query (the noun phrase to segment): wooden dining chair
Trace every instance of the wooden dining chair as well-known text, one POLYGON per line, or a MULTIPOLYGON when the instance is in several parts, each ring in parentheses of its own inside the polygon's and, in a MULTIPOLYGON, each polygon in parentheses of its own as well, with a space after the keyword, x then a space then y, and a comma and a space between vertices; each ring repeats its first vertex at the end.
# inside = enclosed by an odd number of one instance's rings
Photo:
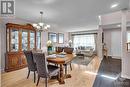
POLYGON ((52 77, 53 76, 58 76, 58 80, 59 78, 59 76, 60 68, 56 66, 52 65, 47 65, 47 63, 44 53, 34 53, 33 56, 36 62, 37 70, 38 74, 38 78, 36 86, 38 86, 40 78, 40 77, 45 78, 45 87, 47 87, 47 82, 48 84, 47 79, 52 77))
MULTIPOLYGON (((65 47, 64 49, 64 53, 65 52, 68 54, 72 54, 74 49, 74 48, 69 47, 65 47)), ((64 64, 65 68, 65 73, 67 76, 67 66, 69 63, 70 67, 71 71, 72 70, 72 66, 71 62, 70 62, 66 64, 64 64)))
POLYGON ((57 53, 63 52, 64 47, 57 47, 55 48, 57 53))
POLYGON ((33 55, 32 51, 24 51, 24 53, 26 57, 28 67, 28 71, 27 80, 29 78, 30 72, 31 71, 35 72, 34 73, 34 82, 35 84, 36 75, 35 71, 36 73, 37 70, 35 61, 34 63, 33 55))

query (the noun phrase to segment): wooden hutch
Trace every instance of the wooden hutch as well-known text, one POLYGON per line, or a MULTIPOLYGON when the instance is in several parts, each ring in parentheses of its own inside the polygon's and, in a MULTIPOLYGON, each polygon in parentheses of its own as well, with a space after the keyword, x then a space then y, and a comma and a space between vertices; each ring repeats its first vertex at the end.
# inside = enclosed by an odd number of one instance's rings
POLYGON ((5 63, 6 61, 5 71, 8 71, 6 72, 16 70, 23 68, 27 66, 26 60, 24 55, 23 50, 29 50, 36 49, 36 31, 32 25, 31 24, 23 25, 15 24, 11 23, 7 23, 6 26, 6 48, 7 46, 6 50, 7 48, 6 52, 6 56, 5 63))

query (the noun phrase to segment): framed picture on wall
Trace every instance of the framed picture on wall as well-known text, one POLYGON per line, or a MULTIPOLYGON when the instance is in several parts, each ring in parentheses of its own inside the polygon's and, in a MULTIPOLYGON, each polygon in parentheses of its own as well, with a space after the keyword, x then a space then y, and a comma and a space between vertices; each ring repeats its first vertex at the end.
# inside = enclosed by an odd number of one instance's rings
POLYGON ((56 43, 57 41, 57 34, 52 32, 49 32, 48 35, 48 40, 52 40, 51 41, 56 43))
POLYGON ((60 33, 58 33, 58 43, 62 44, 63 42, 64 44, 64 34, 60 33))

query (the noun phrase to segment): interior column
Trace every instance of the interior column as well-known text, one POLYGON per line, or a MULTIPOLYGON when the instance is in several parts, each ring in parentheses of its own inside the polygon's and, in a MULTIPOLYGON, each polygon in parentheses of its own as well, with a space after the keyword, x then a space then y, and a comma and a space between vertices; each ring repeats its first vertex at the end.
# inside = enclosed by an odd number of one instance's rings
POLYGON ((121 77, 126 78, 130 78, 130 68, 129 70, 130 64, 130 56, 127 55, 127 49, 126 45, 127 39, 127 24, 126 26, 127 22, 126 15, 127 14, 127 10, 123 10, 122 13, 121 27, 121 54, 122 62, 122 66, 121 77))
POLYGON ((98 56, 101 61, 103 59, 103 55, 102 48, 103 50, 102 43, 102 36, 103 30, 101 25, 99 25, 98 36, 97 46, 98 52, 98 56))

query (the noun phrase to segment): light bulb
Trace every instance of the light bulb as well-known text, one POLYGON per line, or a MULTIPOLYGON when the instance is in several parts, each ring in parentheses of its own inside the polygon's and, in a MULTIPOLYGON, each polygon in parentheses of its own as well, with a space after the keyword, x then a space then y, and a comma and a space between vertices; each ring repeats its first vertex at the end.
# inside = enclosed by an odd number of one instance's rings
POLYGON ((36 26, 37 29, 40 29, 40 26, 36 26))
POLYGON ((42 26, 45 24, 40 22, 39 25, 42 26))
POLYGON ((50 25, 46 25, 47 28, 50 28, 50 25))
POLYGON ((44 29, 48 29, 48 27, 46 26, 44 26, 44 29))
POLYGON ((32 23, 33 27, 37 27, 37 24, 34 23, 33 25, 32 23))

